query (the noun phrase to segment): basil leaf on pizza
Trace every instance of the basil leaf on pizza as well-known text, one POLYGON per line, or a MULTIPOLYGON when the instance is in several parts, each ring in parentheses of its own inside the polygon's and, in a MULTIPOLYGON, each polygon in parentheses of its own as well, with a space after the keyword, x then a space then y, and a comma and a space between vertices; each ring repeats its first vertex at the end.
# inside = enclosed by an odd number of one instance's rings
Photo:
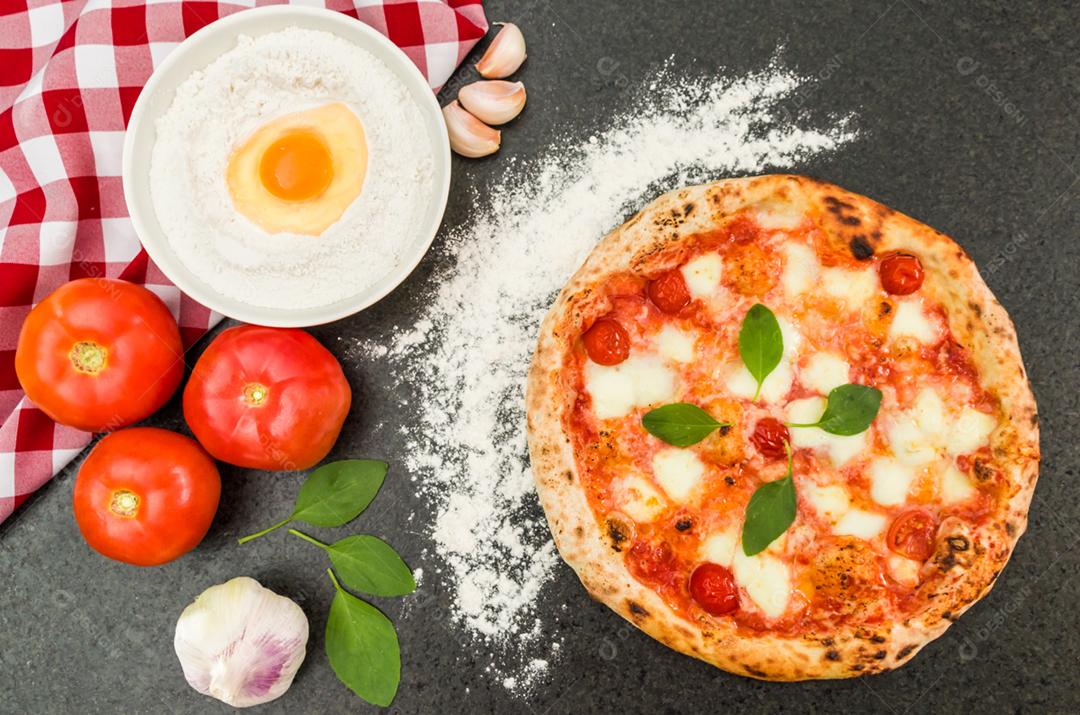
POLYGON ((720 422, 711 417, 706 411, 695 405, 688 403, 673 403, 651 410, 642 417, 642 424, 649 433, 668 444, 679 447, 686 447, 697 443, 704 439, 717 429, 730 426, 730 423, 720 422))
POLYGON ((826 409, 817 422, 802 424, 789 424, 789 427, 817 427, 834 435, 847 436, 859 434, 868 428, 878 413, 882 397, 881 391, 875 388, 856 384, 846 384, 834 388, 828 395, 826 409))
POLYGON ((752 401, 756 401, 761 391, 764 381, 780 362, 783 352, 783 338, 778 321, 772 311, 762 304, 755 304, 747 313, 743 320, 738 339, 740 357, 750 373, 758 383, 752 401))
POLYGON ((784 442, 788 460, 788 469, 785 477, 762 485, 755 490, 748 503, 742 530, 742 547, 745 556, 753 556, 764 550, 775 540, 784 533, 793 522, 796 515, 796 497, 793 479, 791 445, 784 442))

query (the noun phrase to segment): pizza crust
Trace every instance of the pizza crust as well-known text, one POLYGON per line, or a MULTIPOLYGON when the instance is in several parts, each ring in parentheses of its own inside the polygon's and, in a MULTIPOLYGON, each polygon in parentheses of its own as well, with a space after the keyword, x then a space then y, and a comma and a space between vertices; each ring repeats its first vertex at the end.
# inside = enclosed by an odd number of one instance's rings
POLYGON ((896 668, 945 631, 958 616, 989 591, 1026 527, 1028 508, 1038 474, 1039 452, 1037 413, 1011 321, 962 249, 945 235, 865 197, 813 179, 789 174, 726 180, 664 194, 602 240, 562 291, 543 323, 528 381, 527 404, 529 443, 535 482, 558 549, 592 596, 665 645, 736 674, 777 681, 849 677, 896 668), (713 620, 698 625, 676 614, 653 590, 634 579, 600 527, 581 488, 570 438, 563 432, 564 418, 571 406, 560 373, 569 341, 609 308, 606 297, 592 290, 607 274, 629 271, 652 276, 670 267, 678 251, 667 251, 688 236, 715 228, 728 217, 751 207, 779 223, 793 216, 810 215, 829 236, 857 256, 905 249, 917 251, 927 273, 950 278, 925 282, 946 309, 953 334, 969 350, 985 388, 1000 399, 1005 421, 992 433, 990 445, 999 463, 1010 467, 1008 515, 976 529, 958 520, 943 522, 939 551, 927 562, 943 572, 943 578, 931 581, 937 593, 929 606, 908 620, 876 627, 852 626, 794 637, 740 631, 733 623, 713 620))

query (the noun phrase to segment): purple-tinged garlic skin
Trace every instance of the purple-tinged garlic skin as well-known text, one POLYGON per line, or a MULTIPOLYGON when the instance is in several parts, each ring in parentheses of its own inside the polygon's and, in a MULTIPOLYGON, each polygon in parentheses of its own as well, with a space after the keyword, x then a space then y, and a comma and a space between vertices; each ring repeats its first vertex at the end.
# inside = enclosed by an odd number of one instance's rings
POLYGON ((492 154, 499 149, 501 142, 501 132, 485 124, 460 106, 459 101, 455 100, 442 109, 447 128, 451 148, 460 155, 471 158, 478 158, 492 154))
POLYGON ((522 33, 518 26, 512 23, 503 23, 502 28, 497 34, 477 64, 476 69, 482 77, 489 79, 500 79, 508 77, 518 70, 527 57, 525 41, 522 33))
POLYGON ((174 646, 188 683, 196 690, 238 708, 248 707, 275 700, 287 691, 305 657, 308 637, 308 621, 302 609, 291 600, 265 588, 252 578, 239 577, 207 589, 181 614, 176 627, 174 646))
POLYGON ((520 114, 526 103, 526 93, 523 83, 500 80, 488 80, 475 82, 465 86, 459 91, 458 100, 463 107, 481 121, 490 125, 500 125, 510 121, 520 114))

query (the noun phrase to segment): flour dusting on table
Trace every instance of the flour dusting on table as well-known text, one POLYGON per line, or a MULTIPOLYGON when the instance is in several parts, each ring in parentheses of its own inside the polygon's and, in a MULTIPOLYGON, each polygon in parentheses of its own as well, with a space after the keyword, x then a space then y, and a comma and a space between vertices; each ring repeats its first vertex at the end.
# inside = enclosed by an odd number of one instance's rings
POLYGON ((630 113, 613 118, 607 128, 575 144, 557 143, 536 159, 510 166, 485 196, 477 196, 474 222, 453 232, 442 246, 452 266, 432 278, 421 319, 392 337, 387 358, 397 381, 411 393, 408 412, 419 421, 403 431, 409 446, 407 462, 420 494, 431 502, 437 516, 430 528, 442 580, 452 595, 451 618, 491 654, 490 672, 511 691, 528 694, 544 677, 559 650, 556 608, 542 606, 558 558, 534 490, 526 449, 524 402, 526 376, 541 319, 561 288, 600 238, 660 193, 681 186, 796 164, 819 152, 830 151, 854 138, 841 117, 825 128, 809 129, 782 120, 781 101, 789 100, 805 80, 775 65, 759 73, 736 79, 673 81, 665 70, 637 90, 630 113))

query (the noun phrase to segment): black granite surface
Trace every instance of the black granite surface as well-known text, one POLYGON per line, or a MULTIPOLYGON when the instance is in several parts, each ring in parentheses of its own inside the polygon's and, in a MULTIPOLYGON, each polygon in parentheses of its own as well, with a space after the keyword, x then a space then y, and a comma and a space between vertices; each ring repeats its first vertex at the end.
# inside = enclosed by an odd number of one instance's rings
MULTIPOLYGON (((359 528, 385 535, 427 574, 413 608, 384 602, 402 634, 404 674, 396 712, 888 712, 1080 712, 1080 536, 1077 473, 1080 241, 1077 156, 1080 98, 1079 5, 1066 2, 958 3, 900 0, 859 3, 737 2, 493 0, 487 4, 491 20, 513 20, 524 28, 531 55, 522 76, 529 88, 529 108, 507 133, 501 154, 477 163, 455 159, 454 183, 444 228, 468 222, 474 198, 511 157, 529 157, 562 134, 585 136, 630 102, 622 87, 649 74, 670 57, 679 74, 740 73, 765 66, 782 44, 782 63, 819 80, 798 100, 809 113, 854 112, 860 140, 794 168, 880 200, 955 237, 974 258, 1015 322, 1042 416, 1044 460, 1028 530, 993 592, 907 666, 890 674, 839 682, 769 684, 733 677, 660 646, 590 599, 564 565, 542 595, 545 610, 558 611, 562 657, 528 700, 515 699, 483 671, 491 655, 468 645, 446 623, 447 589, 437 578, 420 525, 432 515, 398 467, 359 528)), ((370 709, 337 682, 322 653, 325 612, 332 593, 309 547, 289 538, 266 538, 239 549, 234 538, 275 521, 288 507, 298 479, 223 469, 223 504, 208 538, 193 554, 161 568, 140 570, 105 560, 87 549, 70 514, 75 462, 0 527, 0 711, 7 713, 202 713, 228 710, 186 686, 171 646, 176 615, 206 586, 246 573, 301 602, 313 624, 309 655, 291 691, 262 712, 362 712, 370 709)), ((388 377, 377 362, 345 361, 356 399, 349 423, 332 456, 384 456, 393 463, 401 448, 390 428, 373 435, 375 422, 404 423, 410 415, 389 413, 388 377)), ((341 355, 340 336, 382 335, 393 324, 408 324, 437 265, 432 254, 407 282, 372 310, 313 332, 341 355)), ((149 423, 184 430, 176 400, 149 423)))

